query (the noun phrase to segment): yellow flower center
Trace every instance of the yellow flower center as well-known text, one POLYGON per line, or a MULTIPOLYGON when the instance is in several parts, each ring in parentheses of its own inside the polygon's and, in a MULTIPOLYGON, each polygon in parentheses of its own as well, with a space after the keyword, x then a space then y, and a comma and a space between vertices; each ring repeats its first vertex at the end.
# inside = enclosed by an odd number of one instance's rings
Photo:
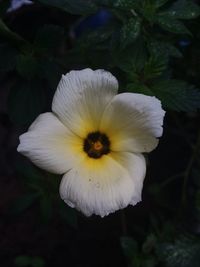
POLYGON ((88 134, 88 135, 84 140, 83 148, 84 152, 86 152, 89 157, 94 158, 96 159, 101 157, 105 154, 108 154, 110 151, 110 141, 106 135, 97 131, 98 132, 93 132, 88 134))

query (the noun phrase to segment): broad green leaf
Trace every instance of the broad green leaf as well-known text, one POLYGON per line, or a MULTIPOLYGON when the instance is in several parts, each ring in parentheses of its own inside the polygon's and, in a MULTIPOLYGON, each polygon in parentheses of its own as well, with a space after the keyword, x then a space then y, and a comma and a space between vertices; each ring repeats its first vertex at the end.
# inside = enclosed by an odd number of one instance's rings
POLYGON ((146 20, 147 20, 152 23, 153 21, 156 16, 156 11, 157 7, 155 1, 143 0, 145 1, 141 1, 141 6, 140 11, 146 20))
POLYGON ((158 81, 153 84, 148 86, 143 84, 135 83, 131 83, 127 85, 127 90, 131 92, 140 93, 152 96, 155 96, 160 99, 165 109, 166 108, 167 108, 171 110, 180 111, 190 112, 195 111, 199 108, 200 108, 200 91, 183 81, 177 80, 161 80, 163 81, 158 81))
POLYGON ((34 45, 34 49, 39 52, 44 54, 48 54, 52 56, 52 53, 59 49, 62 42, 64 38, 64 30, 62 27, 54 25, 45 25, 37 33, 34 45))
POLYGON ((44 109, 46 102, 46 97, 44 92, 43 85, 37 80, 33 80, 29 82, 20 82, 15 85, 11 90, 8 101, 9 115, 11 120, 16 124, 23 125, 30 124, 38 115, 44 111, 44 109))
POLYGON ((30 80, 36 76, 38 67, 38 64, 35 58, 30 54, 22 54, 17 57, 17 61, 16 68, 19 74, 25 79, 30 80))
POLYGON ((153 96, 154 94, 149 87, 139 83, 140 82, 134 82, 136 83, 132 82, 134 83, 130 83, 126 86, 128 87, 126 88, 128 92, 139 93, 141 94, 153 96))
POLYGON ((193 19, 199 16, 200 14, 200 9, 199 5, 195 4, 195 2, 191 0, 179 0, 175 2, 174 3, 165 13, 167 14, 173 18, 178 19, 193 19))
POLYGON ((107 25, 106 27, 99 27, 98 29, 89 31, 81 36, 77 41, 76 43, 76 47, 71 51, 76 50, 81 50, 85 52, 84 49, 88 49, 103 50, 108 49, 108 46, 109 40, 111 37, 113 33, 113 27, 111 27, 107 25))
POLYGON ((121 31, 121 38, 120 36, 121 45, 122 49, 134 42, 137 38, 139 36, 141 28, 141 23, 139 19, 135 17, 129 19, 126 24, 122 26, 121 31))
POLYGON ((158 82, 151 87, 151 91, 153 92, 156 97, 158 97, 166 108, 178 111, 187 111, 185 112, 196 111, 199 107, 200 109, 200 91, 197 89, 187 84, 186 82, 178 80, 164 80, 166 81, 162 81, 158 82))
POLYGON ((172 44, 168 42, 159 40, 152 39, 148 41, 148 48, 151 55, 155 57, 161 58, 167 62, 168 62, 170 56, 178 58, 181 58, 182 56, 181 52, 172 44))
POLYGON ((97 11, 97 7, 96 6, 93 2, 92 0, 53 0, 38 0, 43 4, 45 4, 51 6, 56 7, 60 9, 69 13, 74 14, 86 15, 94 13, 97 11))
POLYGON ((0 71, 9 71, 14 69, 16 64, 16 59, 18 54, 18 50, 15 48, 7 44, 0 44, 0 71))
POLYGON ((138 40, 131 45, 126 47, 126 49, 120 51, 116 46, 116 48, 112 48, 112 55, 114 64, 124 71, 127 72, 131 73, 139 71, 143 68, 147 58, 147 50, 144 42, 142 38, 139 38, 138 40))
POLYGON ((191 34, 190 32, 185 26, 182 22, 176 19, 173 19, 170 15, 162 13, 161 15, 161 13, 157 15, 154 21, 160 25, 163 29, 176 34, 191 34))
POLYGON ((156 56, 151 56, 145 64, 144 67, 143 72, 144 80, 148 81, 160 76, 165 70, 166 70, 167 66, 165 59, 162 58, 164 57, 156 56))

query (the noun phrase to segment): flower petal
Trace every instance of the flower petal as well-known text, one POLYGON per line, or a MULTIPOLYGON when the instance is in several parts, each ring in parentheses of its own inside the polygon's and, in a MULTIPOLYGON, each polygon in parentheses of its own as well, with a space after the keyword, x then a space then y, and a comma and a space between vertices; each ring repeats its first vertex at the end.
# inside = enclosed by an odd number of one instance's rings
POLYGON ((28 132, 20 136, 20 143, 17 150, 21 153, 26 156, 35 164, 39 167, 51 172, 59 174, 63 174, 64 173, 77 164, 86 156, 83 150, 83 142, 81 138, 75 135, 68 130, 57 118, 53 113, 45 113, 38 116, 38 117, 29 128, 28 132))
POLYGON ((142 154, 138 154, 126 152, 112 152, 111 155, 114 160, 115 160, 127 170, 134 183, 135 189, 134 196, 133 194, 132 199, 130 203, 131 205, 135 205, 139 202, 141 201, 141 197, 142 193, 143 183, 146 173, 146 162, 144 157, 142 154))
POLYGON ((100 131, 104 132, 110 137, 111 143, 111 149, 114 151, 126 151, 139 153, 148 152, 152 150, 157 146, 158 142, 156 138, 161 136, 163 131, 162 127, 164 115, 165 113, 161 106, 160 102, 157 98, 143 95, 141 94, 127 93, 123 93, 114 97, 105 110, 101 122, 100 131))
POLYGON ((87 216, 94 214, 102 216, 102 217, 117 210, 125 207, 129 204, 134 204, 141 200, 141 185, 143 181, 146 167, 143 158, 137 155, 133 155, 128 159, 128 154, 124 155, 115 155, 121 153, 113 153, 115 154, 110 156, 106 155, 99 159, 98 160, 90 158, 85 159, 81 164, 68 172, 63 178, 60 187, 60 194, 62 199, 69 205, 76 208, 81 211, 87 216), (127 166, 129 170, 125 170, 127 166), (139 181, 140 185, 136 185, 139 181))
POLYGON ((84 137, 90 132, 98 130, 100 120, 105 107, 111 100, 117 92, 118 88, 118 83, 115 77, 110 73, 103 70, 98 70, 94 71, 90 69, 86 69, 79 71, 72 71, 63 76, 59 84, 53 100, 52 109, 57 115, 63 123, 79 136, 84 137))

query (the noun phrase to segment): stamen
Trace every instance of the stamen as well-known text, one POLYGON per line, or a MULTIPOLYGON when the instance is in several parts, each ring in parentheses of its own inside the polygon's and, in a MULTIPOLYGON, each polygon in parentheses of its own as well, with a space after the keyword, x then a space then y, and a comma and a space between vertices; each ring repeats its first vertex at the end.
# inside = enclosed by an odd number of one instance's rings
POLYGON ((97 159, 101 157, 105 154, 108 154, 110 151, 110 142, 107 136, 103 133, 101 133, 97 131, 98 132, 93 132, 88 134, 87 138, 84 140, 83 149, 87 154, 89 157, 97 159))
POLYGON ((94 143, 93 147, 94 149, 99 151, 100 150, 104 147, 103 146, 101 142, 99 141, 98 141, 94 143))

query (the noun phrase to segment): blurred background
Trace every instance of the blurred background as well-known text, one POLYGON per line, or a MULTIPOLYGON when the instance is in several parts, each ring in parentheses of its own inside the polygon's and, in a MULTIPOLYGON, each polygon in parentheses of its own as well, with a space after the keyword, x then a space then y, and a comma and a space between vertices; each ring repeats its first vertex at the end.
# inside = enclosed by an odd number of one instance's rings
POLYGON ((200 31, 200 12, 199 1, 185 0, 38 0, 12 1, 0 0, 0 7, 0 267, 102 267, 106 266, 125 267, 200 267, 200 118, 198 109, 200 108, 200 31), (143 201, 134 207, 128 207, 102 219, 98 216, 86 217, 65 205, 60 198, 58 189, 61 177, 44 172, 31 164, 31 162, 16 152, 20 134, 26 131, 28 127, 39 114, 51 110, 51 101, 61 75, 73 69, 81 69, 88 67, 96 69, 102 68, 111 71, 120 81, 120 92, 136 92, 158 97, 167 111, 164 124, 164 134, 156 150, 146 156, 147 164, 147 172, 143 192, 143 201))

